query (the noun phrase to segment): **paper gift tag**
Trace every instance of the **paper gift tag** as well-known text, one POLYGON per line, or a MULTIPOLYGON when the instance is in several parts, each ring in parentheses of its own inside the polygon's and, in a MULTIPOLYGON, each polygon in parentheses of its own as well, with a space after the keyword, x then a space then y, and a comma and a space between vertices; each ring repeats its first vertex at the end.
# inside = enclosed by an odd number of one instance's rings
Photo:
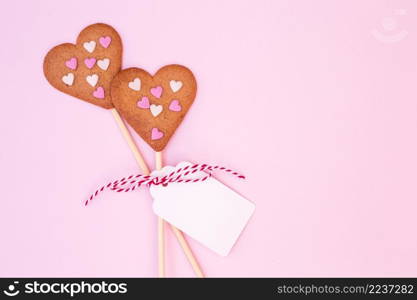
MULTIPOLYGON (((153 205, 153 209, 156 214, 202 244, 220 255, 225 256, 229 253, 254 211, 255 205, 226 186, 211 176, 207 181, 191 183, 171 183, 167 186, 153 185, 150 188, 150 192, 154 200, 153 205)), ((188 162, 181 162, 176 167, 168 166, 159 171, 152 172, 152 175, 164 175, 169 173, 178 168, 181 168, 192 164, 188 162)), ((187 178, 200 178, 208 174, 202 172, 198 172, 187 176, 187 178)))

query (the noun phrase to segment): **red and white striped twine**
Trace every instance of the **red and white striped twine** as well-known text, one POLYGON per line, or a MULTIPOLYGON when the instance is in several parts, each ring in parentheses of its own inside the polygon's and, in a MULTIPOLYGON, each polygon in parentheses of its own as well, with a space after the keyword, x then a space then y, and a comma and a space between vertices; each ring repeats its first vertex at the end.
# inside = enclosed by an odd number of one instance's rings
POLYGON ((104 185, 95 191, 85 202, 86 205, 99 195, 98 194, 108 189, 118 192, 126 192, 133 191, 141 186, 160 185, 166 186, 171 183, 186 183, 201 182, 206 180, 210 177, 212 172, 217 170, 225 172, 244 180, 246 177, 230 169, 219 166, 212 166, 205 164, 195 164, 179 168, 167 175, 161 177, 149 175, 131 175, 104 185), (202 177, 191 179, 185 176, 206 170, 208 173, 202 177))

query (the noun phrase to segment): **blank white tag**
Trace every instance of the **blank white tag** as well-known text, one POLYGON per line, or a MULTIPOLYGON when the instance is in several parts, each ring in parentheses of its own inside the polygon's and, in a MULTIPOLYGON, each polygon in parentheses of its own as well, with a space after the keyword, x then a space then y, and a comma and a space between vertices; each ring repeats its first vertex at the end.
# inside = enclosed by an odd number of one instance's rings
MULTIPOLYGON (((202 244, 220 255, 225 256, 229 253, 254 211, 255 205, 212 177, 205 181, 193 183, 170 183, 167 187, 151 185, 150 192, 154 200, 153 205, 153 209, 156 214, 202 244)), ((168 166, 159 171, 153 171, 151 175, 164 175, 171 172, 176 169, 192 164, 188 162, 181 162, 176 167, 168 166)), ((208 174, 202 172, 198 172, 192 175, 188 175, 187 178, 198 178, 203 177, 208 174)))

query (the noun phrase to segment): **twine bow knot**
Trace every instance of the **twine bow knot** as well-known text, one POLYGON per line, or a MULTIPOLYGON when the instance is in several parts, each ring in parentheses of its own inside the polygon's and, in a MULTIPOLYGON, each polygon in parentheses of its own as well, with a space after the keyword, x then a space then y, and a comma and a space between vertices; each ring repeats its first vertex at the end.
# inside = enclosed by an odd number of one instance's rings
POLYGON ((164 176, 150 175, 146 175, 140 174, 127 176, 120 179, 106 184, 99 188, 85 201, 85 205, 92 201, 97 195, 107 189, 118 192, 128 192, 133 191, 141 186, 146 186, 150 187, 152 185, 159 186, 157 185, 167 186, 172 183, 188 183, 203 182, 212 176, 212 172, 217 171, 222 171, 232 175, 240 179, 245 179, 245 176, 240 174, 239 173, 227 168, 219 166, 213 166, 205 164, 195 164, 179 168, 164 176), (189 176, 199 172, 205 172, 204 175, 196 178, 189 176))

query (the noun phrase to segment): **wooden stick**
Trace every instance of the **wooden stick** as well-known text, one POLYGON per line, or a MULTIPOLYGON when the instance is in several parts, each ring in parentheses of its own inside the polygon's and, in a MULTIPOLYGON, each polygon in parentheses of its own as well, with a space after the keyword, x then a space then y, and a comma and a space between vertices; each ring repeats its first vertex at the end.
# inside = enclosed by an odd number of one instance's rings
MULTIPOLYGON (((164 224, 164 220, 160 217, 158 215, 158 263, 159 277, 165 277, 165 243, 164 224)), ((161 170, 163 165, 162 160, 162 152, 155 152, 155 166, 156 170, 161 170)))
POLYGON ((138 164, 143 173, 147 175, 150 173, 149 169, 143 157, 139 151, 138 148, 133 139, 125 124, 117 110, 115 108, 111 108, 113 109, 110 109, 122 133, 138 164))
POLYGON ((171 224, 171 228, 174 233, 184 252, 188 259, 188 260, 192 267, 197 277, 202 278, 204 278, 204 275, 190 248, 182 233, 179 229, 172 225, 171 224))
MULTIPOLYGON (((124 122, 119 114, 116 109, 112 108, 111 111, 116 121, 134 156, 139 166, 145 175, 148 175, 150 172, 148 167, 137 147, 133 139, 124 122)), ((169 224, 175 235, 182 249, 193 269, 197 277, 202 277, 203 279, 204 275, 192 251, 180 230, 171 224, 169 224)), ((161 155, 161 158, 157 160, 160 161, 162 168, 162 153, 157 155, 161 155)), ((159 218, 158 220, 158 229, 159 227, 159 218)), ((159 151, 155 153, 160 153, 159 151)))

